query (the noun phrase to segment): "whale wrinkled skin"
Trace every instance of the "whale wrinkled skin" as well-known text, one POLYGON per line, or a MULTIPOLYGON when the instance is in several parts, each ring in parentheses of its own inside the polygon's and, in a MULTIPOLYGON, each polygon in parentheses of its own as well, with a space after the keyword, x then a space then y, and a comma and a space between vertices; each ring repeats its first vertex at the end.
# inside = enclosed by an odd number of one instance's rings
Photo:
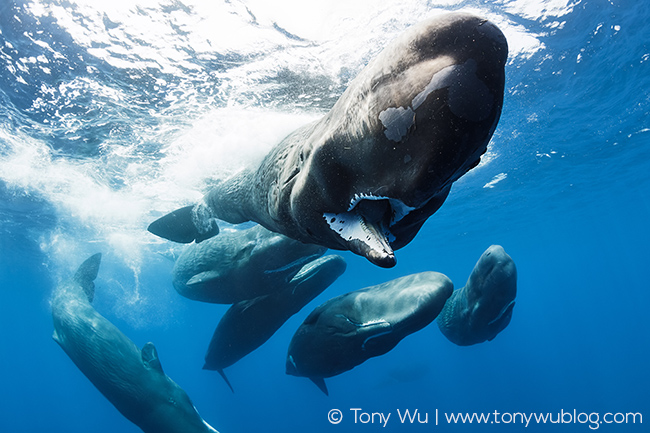
POLYGON ((515 303, 517 288, 517 272, 514 262, 501 246, 492 244, 481 256, 473 269, 465 286, 452 294, 437 319, 438 326, 443 334, 453 343, 463 346, 472 345, 493 340, 510 323, 515 303))
POLYGON ((345 259, 337 255, 328 255, 314 260, 304 265, 296 275, 287 283, 276 287, 273 293, 233 304, 224 314, 215 330, 206 353, 204 369, 218 371, 233 390, 222 369, 233 364, 262 345, 289 319, 333 283, 346 269, 345 259))
POLYGON ((141 350, 115 326, 95 310, 91 304, 94 293, 94 281, 97 275, 102 255, 96 254, 85 261, 80 267, 72 280, 60 284, 55 290, 52 302, 54 329, 53 337, 79 369, 93 384, 125 417, 147 433, 218 433, 201 418, 185 391, 163 372, 155 347, 152 343, 145 344, 141 350))
POLYGON ((253 220, 271 230, 301 241, 362 255, 376 265, 390 267, 396 264, 394 251, 408 244, 428 218, 440 208, 449 193, 452 183, 478 164, 498 123, 503 103, 507 42, 501 31, 487 20, 465 13, 451 13, 429 19, 412 26, 386 48, 359 73, 333 107, 324 117, 293 132, 272 149, 257 168, 240 172, 216 185, 198 204, 175 211, 153 222, 149 228, 152 233, 179 242, 199 241, 218 233, 217 218, 234 224, 253 220))
POLYGON ((257 225, 248 229, 226 232, 202 242, 188 245, 176 261, 172 273, 172 283, 178 293, 190 299, 211 303, 230 304, 251 299, 274 292, 289 283, 305 264, 323 255, 328 250, 321 246, 303 243, 279 234, 271 232, 261 226, 257 225))
POLYGON ((423 272, 410 275, 333 298, 317 307, 304 321, 294 335, 289 346, 286 363, 286 374, 310 378, 324 393, 328 393, 324 379, 349 370, 373 357, 383 355, 392 349, 404 338, 430 324, 440 312, 453 290, 453 284, 445 275, 435 272, 423 272))

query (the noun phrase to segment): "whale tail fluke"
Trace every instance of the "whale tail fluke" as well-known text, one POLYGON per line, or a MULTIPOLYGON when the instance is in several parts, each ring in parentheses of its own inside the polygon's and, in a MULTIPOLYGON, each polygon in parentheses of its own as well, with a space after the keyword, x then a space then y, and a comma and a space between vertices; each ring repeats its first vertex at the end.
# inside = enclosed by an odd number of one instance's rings
POLYGON ((101 260, 101 253, 97 253, 85 260, 80 266, 73 277, 73 281, 80 286, 81 286, 88 298, 88 301, 92 303, 94 296, 94 287, 95 289, 94 281, 97 277, 101 260))
POLYGON ((152 222, 148 227, 148 231, 155 235, 174 242, 183 243, 199 242, 211 238, 219 233, 219 227, 213 219, 208 219, 208 221, 201 221, 201 226, 205 226, 200 230, 197 226, 197 217, 194 204, 176 210, 152 222))

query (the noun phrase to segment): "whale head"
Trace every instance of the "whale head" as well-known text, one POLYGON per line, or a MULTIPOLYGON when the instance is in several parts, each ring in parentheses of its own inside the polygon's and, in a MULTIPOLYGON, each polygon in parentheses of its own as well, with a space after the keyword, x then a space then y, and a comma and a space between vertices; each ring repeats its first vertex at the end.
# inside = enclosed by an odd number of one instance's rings
POLYGON ((468 328, 483 335, 485 340, 491 340, 509 324, 515 303, 517 274, 514 262, 500 245, 492 245, 480 257, 471 274, 465 287, 466 293, 468 310, 467 312, 468 328))
POLYGON ((371 358, 382 355, 393 349, 401 340, 431 323, 439 314, 453 290, 453 283, 445 275, 435 272, 424 272, 406 276, 374 286, 341 295, 323 303, 310 313, 295 333, 289 345, 286 361, 286 373, 290 375, 308 377, 327 394, 323 379, 349 370, 371 358))
POLYGON ((328 249, 318 245, 305 243, 268 230, 259 224, 244 230, 224 231, 219 235, 201 242, 188 245, 175 263, 172 273, 172 281, 175 289, 182 295, 191 299, 217 303, 233 303, 271 293, 289 284, 305 265, 323 255, 328 249))
POLYGON ((411 241, 427 218, 437 211, 446 198, 453 182, 479 163, 499 120, 503 101, 507 40, 498 28, 484 19, 468 14, 453 13, 428 20, 414 26, 390 45, 357 76, 324 119, 312 126, 307 140, 314 144, 299 155, 303 165, 298 174, 292 174, 291 209, 301 225, 311 231, 307 235, 332 248, 349 250, 363 256, 379 266, 390 267, 396 264, 394 252, 411 241))

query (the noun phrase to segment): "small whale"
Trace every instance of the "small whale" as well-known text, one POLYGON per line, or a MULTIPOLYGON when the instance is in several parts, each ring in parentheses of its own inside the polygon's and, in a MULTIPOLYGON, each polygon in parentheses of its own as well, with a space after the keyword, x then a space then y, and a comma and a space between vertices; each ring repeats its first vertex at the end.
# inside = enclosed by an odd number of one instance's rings
POLYGON ((310 378, 324 393, 328 394, 324 379, 349 370, 373 357, 383 355, 392 349, 405 337, 425 327, 437 317, 453 290, 453 284, 445 275, 435 272, 423 272, 403 277, 378 285, 345 294, 334 298, 317 307, 305 320, 293 336, 289 346, 286 363, 286 374, 310 378))
POLYGON ((442 206, 454 182, 479 163, 501 115, 508 47, 503 33, 490 21, 467 13, 451 13, 429 19, 412 26, 386 48, 359 73, 329 112, 324 117, 293 132, 273 148, 257 168, 242 171, 214 186, 199 203, 175 211, 151 223, 149 232, 176 242, 199 242, 218 233, 217 218, 235 224, 253 220, 271 230, 301 241, 359 254, 378 266, 391 267, 396 264, 394 250, 404 247, 413 239, 426 220, 442 206))
POLYGON ((94 281, 97 275, 102 255, 96 254, 87 259, 80 267, 72 279, 61 284, 55 290, 52 302, 52 311, 54 326, 53 338, 82 372, 93 384, 117 409, 120 413, 146 433, 219 433, 201 418, 186 392, 164 373, 154 343, 146 343, 141 350, 115 326, 95 310, 91 305, 94 295, 94 281))
POLYGON ((209 303, 230 304, 251 299, 271 293, 287 284, 300 270, 305 264, 321 256, 328 250, 324 247, 300 242, 270 231, 261 226, 257 225, 248 229, 222 233, 218 236, 201 242, 188 245, 176 261, 172 273, 172 283, 178 293, 190 299, 209 303))
POLYGON ((446 303, 437 320, 438 325, 442 333, 453 343, 463 346, 471 345, 493 340, 510 322, 515 304, 515 300, 517 289, 517 272, 514 262, 501 246, 492 244, 481 256, 473 269, 465 286, 455 291, 446 303))
POLYGON ((215 370, 220 373, 230 388, 234 391, 223 370, 259 347, 264 343, 289 319, 328 287, 345 271, 346 265, 345 260, 337 255, 328 255, 314 260, 304 265, 296 275, 287 284, 276 288, 276 292, 250 300, 239 302, 230 307, 221 319, 214 333, 206 354, 204 369, 215 370))

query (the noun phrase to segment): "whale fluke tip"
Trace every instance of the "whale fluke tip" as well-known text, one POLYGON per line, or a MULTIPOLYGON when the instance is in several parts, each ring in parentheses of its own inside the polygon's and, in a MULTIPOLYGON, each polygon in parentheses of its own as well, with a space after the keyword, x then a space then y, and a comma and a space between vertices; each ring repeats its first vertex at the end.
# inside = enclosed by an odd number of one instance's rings
POLYGON ((94 281, 97 277, 101 260, 101 253, 96 253, 84 261, 80 266, 74 275, 73 280, 82 287, 88 298, 88 302, 92 302, 94 298, 94 281))

